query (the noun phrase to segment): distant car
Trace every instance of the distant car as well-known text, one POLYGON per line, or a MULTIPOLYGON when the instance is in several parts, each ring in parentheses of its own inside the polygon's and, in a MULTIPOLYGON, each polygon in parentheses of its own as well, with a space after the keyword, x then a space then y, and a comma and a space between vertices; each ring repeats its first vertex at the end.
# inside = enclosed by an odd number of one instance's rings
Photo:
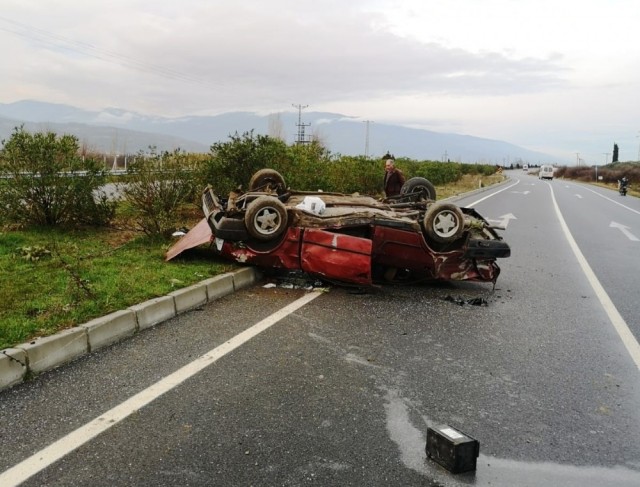
POLYGON ((553 166, 549 165, 542 165, 539 170, 538 177, 540 179, 544 179, 553 180, 554 174, 554 170, 553 166))
POLYGON ((529 167, 527 167, 529 166, 525 164, 524 166, 523 164, 523 170, 524 172, 528 172, 529 167))
POLYGON ((425 178, 411 178, 405 183, 399 196, 378 200, 370 196, 317 192, 302 192, 288 189, 281 174, 265 168, 253 175, 247 192, 233 191, 226 200, 218 197, 210 186, 203 191, 202 204, 205 218, 171 248, 166 255, 167 261, 189 248, 208 243, 214 253, 240 263, 254 265, 266 269, 299 270, 328 281, 370 286, 376 283, 417 282, 427 280, 465 280, 495 283, 500 271, 495 259, 510 257, 510 248, 491 225, 473 209, 459 207, 451 203, 435 201, 435 188, 425 178))

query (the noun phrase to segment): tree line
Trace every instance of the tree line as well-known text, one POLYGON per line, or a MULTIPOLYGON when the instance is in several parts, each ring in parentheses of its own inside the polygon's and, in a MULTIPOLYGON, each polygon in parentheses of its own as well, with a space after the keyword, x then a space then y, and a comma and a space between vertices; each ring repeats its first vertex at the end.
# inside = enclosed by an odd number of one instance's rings
MULTIPOLYGON (((81 149, 75 136, 44 132, 31 133, 20 127, 14 130, 8 141, 3 140, 0 153, 0 224, 25 226, 34 225, 61 226, 108 225, 122 206, 131 213, 139 229, 148 235, 167 235, 174 231, 178 221, 180 208, 190 205, 200 208, 200 191, 210 183, 221 196, 238 188, 246 188, 252 175, 260 169, 270 168, 282 173, 289 187, 301 190, 367 194, 380 197, 383 187, 383 164, 381 160, 362 156, 354 157, 331 153, 318 142, 289 145, 280 139, 248 132, 228 136, 229 140, 212 144, 208 154, 190 154, 180 150, 159 152, 152 148, 133 156, 128 162, 126 175, 117 181, 125 200, 117 201, 109 198, 104 190, 106 184, 114 181, 100 156, 92 156, 81 149)), ((396 165, 408 178, 417 176, 428 178, 435 186, 455 182, 465 174, 492 175, 497 166, 414 160, 396 157, 396 165)))

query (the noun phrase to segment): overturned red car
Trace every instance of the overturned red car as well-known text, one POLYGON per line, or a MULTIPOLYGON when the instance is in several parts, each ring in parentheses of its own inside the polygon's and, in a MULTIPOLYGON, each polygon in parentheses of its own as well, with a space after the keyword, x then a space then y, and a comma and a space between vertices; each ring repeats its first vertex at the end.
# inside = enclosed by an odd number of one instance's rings
POLYGON ((214 253, 240 263, 254 265, 265 269, 302 271, 326 281, 368 286, 378 283, 407 283, 438 280, 465 280, 495 283, 500 271, 495 259, 510 257, 510 248, 491 225, 473 209, 460 207, 448 202, 437 202, 434 186, 425 178, 411 178, 404 184, 400 196, 379 200, 369 196, 332 193, 295 191, 287 188, 283 177, 273 169, 263 169, 253 175, 247 192, 234 191, 225 199, 216 195, 212 187, 207 187, 202 194, 203 220, 178 241, 166 254, 166 260, 170 260, 185 250, 208 243, 214 253))

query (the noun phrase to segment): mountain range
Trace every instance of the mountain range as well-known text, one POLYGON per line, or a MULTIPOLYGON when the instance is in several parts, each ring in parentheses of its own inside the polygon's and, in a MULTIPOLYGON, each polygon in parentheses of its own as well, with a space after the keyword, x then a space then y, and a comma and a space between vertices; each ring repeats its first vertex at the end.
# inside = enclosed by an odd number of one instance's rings
POLYGON ((498 164, 555 162, 552 156, 517 146, 508 142, 452 133, 442 133, 396 125, 370 122, 341 114, 321 112, 281 112, 264 115, 250 112, 232 112, 211 116, 189 116, 173 118, 145 115, 118 108, 108 108, 98 111, 89 111, 67 105, 25 100, 7 104, 0 103, 0 140, 7 140, 15 128, 21 126, 30 131, 48 131, 75 135, 82 145, 93 151, 108 154, 134 154, 154 147, 159 151, 179 149, 189 152, 207 153, 213 143, 226 141, 233 135, 252 131, 256 134, 276 136, 290 143, 300 140, 317 139, 334 154, 351 155, 366 155, 377 158, 388 152, 396 156, 420 160, 493 163, 498 164))

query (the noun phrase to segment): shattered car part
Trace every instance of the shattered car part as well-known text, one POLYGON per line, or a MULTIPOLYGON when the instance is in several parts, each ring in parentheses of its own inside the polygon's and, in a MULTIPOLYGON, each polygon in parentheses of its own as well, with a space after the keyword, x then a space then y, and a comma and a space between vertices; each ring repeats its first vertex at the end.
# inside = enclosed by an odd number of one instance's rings
POLYGON ((495 259, 509 257, 510 248, 487 221, 473 209, 460 207, 448 202, 436 202, 433 186, 425 178, 413 178, 407 181, 400 195, 382 201, 366 195, 296 191, 287 189, 282 176, 276 171, 264 168, 252 177, 247 192, 233 191, 226 200, 217 196, 210 185, 202 194, 202 206, 205 218, 166 253, 167 261, 189 248, 209 243, 214 253, 237 262, 267 269, 299 270, 325 280, 369 286, 379 282, 407 283, 429 280, 465 280, 495 283, 500 271, 495 259))

